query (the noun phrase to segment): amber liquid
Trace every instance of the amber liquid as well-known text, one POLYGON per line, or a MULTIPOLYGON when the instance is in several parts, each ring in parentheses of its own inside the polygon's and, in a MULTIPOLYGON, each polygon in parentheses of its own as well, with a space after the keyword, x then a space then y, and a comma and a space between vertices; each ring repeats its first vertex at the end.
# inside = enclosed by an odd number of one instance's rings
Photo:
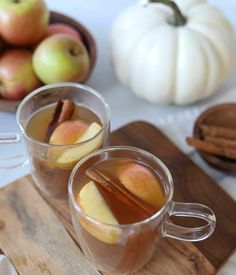
MULTIPOLYGON (((124 200, 115 194, 111 193, 97 183, 99 190, 111 210, 113 214, 120 224, 129 224, 138 222, 143 220, 151 216, 145 213, 135 206, 133 207, 129 204, 124 204, 124 200)), ((97 163, 95 166, 97 169, 109 177, 115 179, 119 179, 119 171, 127 165, 140 165, 144 167, 152 176, 157 177, 152 169, 143 163, 139 163, 133 160, 124 158, 118 159, 111 159, 97 163)), ((155 199, 161 203, 155 204, 159 206, 153 206, 153 210, 157 211, 162 207, 165 202, 165 196, 162 187, 158 178, 156 178, 156 185, 158 185, 158 189, 160 189, 160 195, 155 199)), ((80 178, 80 182, 83 182, 83 185, 92 180, 84 174, 84 178, 80 178)), ((138 179, 136 183, 137 186, 139 184, 138 179)))
MULTIPOLYGON (((110 271, 116 273, 126 273, 133 272, 138 269, 151 258, 155 250, 158 237, 158 233, 162 229, 158 227, 165 215, 160 215, 159 217, 148 223, 141 224, 132 230, 124 229, 120 230, 121 238, 115 243, 108 243, 104 241, 90 231, 86 230, 86 226, 83 226, 83 222, 79 223, 79 230, 82 236, 81 241, 82 247, 83 249, 83 243, 86 243, 84 251, 93 257, 97 263, 97 268, 102 271, 110 271)), ((132 208, 127 207, 127 205, 122 203, 117 197, 108 192, 103 190, 101 193, 107 204, 120 225, 137 223, 150 217, 144 215, 132 208)), ((165 193, 161 184, 161 179, 156 175, 154 170, 143 163, 137 162, 133 160, 125 158, 114 158, 95 164, 95 167, 107 175, 112 177, 118 178, 119 167, 127 164, 134 163, 141 165, 156 177, 156 183, 161 190, 160 194, 155 198, 159 202, 156 211, 159 211, 166 201, 165 193)), ((79 196, 79 193, 82 187, 92 179, 80 174, 78 181, 78 189, 75 190, 76 196, 79 196)), ((105 232, 102 227, 100 232, 105 232)))
MULTIPOLYGON (((51 106, 49 106, 41 109, 35 113, 33 115, 29 120, 29 121, 26 128, 27 133, 34 139, 43 142, 46 134, 47 129, 52 117, 54 111, 55 105, 51 106)), ((77 105, 74 112, 72 117, 71 120, 79 119, 86 123, 88 125, 92 123, 92 122, 96 122, 100 124, 101 126, 101 122, 96 114, 86 107, 77 105)))
MULTIPOLYGON (((67 194, 68 183, 69 177, 73 167, 57 167, 56 162, 57 158, 66 150, 67 146, 53 146, 44 148, 40 146, 40 152, 37 146, 28 146, 29 154, 31 158, 30 162, 32 167, 32 175, 37 185, 45 192, 49 195, 58 198, 66 198, 67 194)), ((50 105, 52 106, 45 107, 36 112, 29 120, 26 129, 27 134, 35 140, 42 142, 44 142, 45 135, 50 122, 54 111, 55 105, 50 105)), ((82 106, 77 105, 71 119, 80 119, 88 125, 94 122, 101 123, 97 115, 89 109, 82 106)))

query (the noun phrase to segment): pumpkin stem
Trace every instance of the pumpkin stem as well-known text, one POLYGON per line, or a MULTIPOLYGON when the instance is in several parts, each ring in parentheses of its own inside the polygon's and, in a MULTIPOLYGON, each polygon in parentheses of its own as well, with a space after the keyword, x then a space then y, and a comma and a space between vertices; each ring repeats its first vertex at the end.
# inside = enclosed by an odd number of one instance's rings
POLYGON ((175 26, 182 26, 186 24, 187 22, 187 18, 183 15, 178 6, 174 1, 170 0, 148 0, 147 3, 160 3, 168 6, 173 10, 174 14, 174 21, 171 23, 175 26))

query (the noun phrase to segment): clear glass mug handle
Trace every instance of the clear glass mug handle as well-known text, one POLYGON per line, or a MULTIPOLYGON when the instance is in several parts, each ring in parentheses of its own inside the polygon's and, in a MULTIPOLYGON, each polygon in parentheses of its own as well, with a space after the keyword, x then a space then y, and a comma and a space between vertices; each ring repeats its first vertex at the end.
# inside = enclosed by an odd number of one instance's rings
POLYGON ((185 241, 189 241, 194 242, 203 240, 209 237, 214 231, 216 223, 216 218, 214 212, 208 207, 204 205, 196 203, 189 203, 171 202, 168 213, 168 216, 173 216, 192 217, 201 219, 206 221, 206 225, 201 226, 192 228, 179 226, 171 223, 169 218, 165 221, 163 228, 163 236, 185 241))
MULTIPOLYGON (((28 161, 27 160, 23 154, 18 154, 20 155, 17 155, 9 157, 0 157, 0 170, 11 169, 27 165, 28 161)), ((0 133, 0 145, 3 144, 14 144, 21 143, 21 135, 17 133, 0 133)))

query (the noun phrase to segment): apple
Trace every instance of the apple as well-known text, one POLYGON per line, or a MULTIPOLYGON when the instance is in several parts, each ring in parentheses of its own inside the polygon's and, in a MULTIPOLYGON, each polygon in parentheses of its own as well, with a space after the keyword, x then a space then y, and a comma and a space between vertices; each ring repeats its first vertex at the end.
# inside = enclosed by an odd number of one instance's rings
POLYGON ((69 121, 65 121, 58 126, 53 132, 50 138, 49 142, 50 144, 59 145, 67 145, 75 143, 82 135, 87 129, 89 127, 83 121, 79 120, 67 120, 69 121))
POLYGON ((58 23, 53 23, 48 26, 46 33, 45 38, 57 34, 64 34, 76 39, 77 40, 81 40, 81 36, 78 31, 71 26, 67 25, 68 24, 58 23))
POLYGON ((101 131, 102 127, 98 123, 94 122, 93 122, 75 143, 80 143, 86 141, 88 141, 86 143, 73 147, 75 148, 70 148, 64 151, 59 157, 56 162, 57 166, 63 169, 70 169, 83 157, 101 147, 103 138, 103 134, 101 131), (101 133, 99 134, 100 131, 101 133))
POLYGON ((82 42, 63 34, 57 34, 47 38, 40 43, 36 49, 33 56, 33 66, 36 73, 40 79, 43 83, 48 84, 58 82, 80 82, 85 79, 89 72, 90 65, 90 61, 88 53, 85 47, 82 42))
POLYGON ((117 172, 118 178, 123 185, 132 193, 144 201, 157 208, 160 209, 164 204, 165 197, 161 185, 153 173, 149 168, 135 162, 129 162, 119 166, 117 172))
POLYGON ((99 133, 102 128, 101 125, 95 122, 91 123, 87 130, 84 133, 75 143, 78 143, 86 141, 94 137, 99 133))
MULTIPOLYGON (((114 225, 118 225, 118 222, 104 199, 97 188, 94 182, 92 181, 84 185, 80 191, 78 197, 78 201, 81 208, 86 215, 94 219, 99 222, 114 225)), ((99 240, 109 244, 115 244, 119 241, 121 234, 121 230, 112 226, 94 223, 80 215, 79 220, 86 231, 99 240)))
POLYGON ((13 45, 21 46, 34 44, 40 41, 45 34, 48 24, 49 16, 49 12, 45 3, 43 0, 5 0, 0 2, 0 34, 4 40, 13 45))
POLYGON ((82 210, 84 210, 85 214, 94 219, 101 222, 105 223, 114 224, 118 224, 118 222, 112 213, 109 207, 97 188, 94 182, 90 180, 90 182, 84 185, 80 192, 78 197, 78 201, 82 210))
POLYGON ((21 99, 27 94, 41 85, 41 83, 34 72, 32 64, 32 52, 25 50, 9 50, 5 52, 0 56, 0 94, 3 98, 10 99, 21 99))

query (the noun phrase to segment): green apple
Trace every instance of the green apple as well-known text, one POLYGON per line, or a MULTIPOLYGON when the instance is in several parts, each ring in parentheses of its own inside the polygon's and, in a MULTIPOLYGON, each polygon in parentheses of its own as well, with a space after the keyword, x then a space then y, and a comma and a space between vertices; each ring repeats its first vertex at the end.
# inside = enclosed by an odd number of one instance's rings
POLYGON ((25 50, 8 50, 1 55, 0 62, 0 93, 3 98, 10 99, 20 99, 33 90, 39 87, 41 83, 34 72, 32 64, 32 52, 25 50))
POLYGON ((10 44, 19 46, 28 45, 34 44, 40 41, 45 34, 48 24, 49 16, 49 12, 45 3, 43 0, 0 0, 0 34, 2 38, 10 44))
POLYGON ((34 53, 33 58, 33 66, 36 73, 43 83, 48 84, 58 82, 80 82, 84 80, 88 74, 90 66, 90 61, 88 53, 85 47, 82 42, 66 35, 60 34, 56 34, 44 40, 39 44, 34 53))
POLYGON ((86 215, 102 223, 100 224, 94 223, 80 215, 79 221, 86 231, 99 240, 109 244, 115 244, 119 241, 121 234, 121 230, 113 226, 106 225, 102 224, 103 223, 114 225, 118 225, 118 221, 114 216, 112 212, 93 181, 86 184, 81 190, 78 197, 78 201, 81 208, 86 215))

